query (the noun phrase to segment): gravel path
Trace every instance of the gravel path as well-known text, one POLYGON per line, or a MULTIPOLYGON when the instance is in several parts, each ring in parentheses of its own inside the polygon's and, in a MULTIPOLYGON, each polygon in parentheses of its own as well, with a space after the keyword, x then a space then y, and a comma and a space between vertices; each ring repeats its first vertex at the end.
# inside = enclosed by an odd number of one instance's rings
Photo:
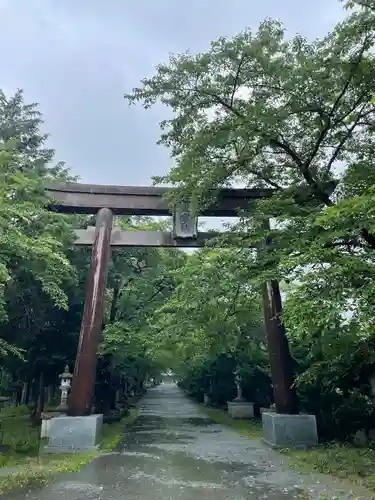
POLYGON ((264 499, 275 500, 312 499, 369 500, 373 497, 366 491, 352 493, 348 485, 325 476, 315 476, 295 472, 283 464, 283 457, 262 445, 261 441, 251 441, 224 426, 210 422, 200 406, 191 401, 173 384, 164 384, 150 390, 142 402, 140 418, 127 435, 126 439, 116 452, 100 456, 79 473, 65 475, 49 485, 26 492, 9 494, 6 498, 10 500, 181 500, 259 500, 264 499))

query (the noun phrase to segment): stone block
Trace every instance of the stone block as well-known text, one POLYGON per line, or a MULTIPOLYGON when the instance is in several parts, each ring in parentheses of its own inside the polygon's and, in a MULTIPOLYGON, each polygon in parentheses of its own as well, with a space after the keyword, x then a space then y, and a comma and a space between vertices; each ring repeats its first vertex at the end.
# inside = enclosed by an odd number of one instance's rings
POLYGON ((96 414, 88 416, 78 417, 62 416, 51 419, 49 424, 48 435, 49 441, 47 446, 45 446, 43 451, 47 453, 73 453, 79 451, 88 451, 98 449, 101 440, 103 423, 103 415, 96 414))
POLYGON ((44 438, 49 436, 50 423, 51 419, 61 416, 64 416, 65 414, 60 413, 55 410, 51 411, 43 412, 41 416, 42 420, 41 425, 41 437, 44 438))
POLYGON ((41 428, 41 438, 44 438, 49 436, 50 425, 51 423, 51 419, 42 419, 41 428))
POLYGON ((368 446, 368 441, 369 441, 365 431, 363 430, 358 430, 355 434, 353 438, 353 444, 358 447, 364 447, 368 446))
POLYGON ((208 394, 204 394, 204 405, 209 406, 211 403, 211 399, 209 395, 208 394))
POLYGON ((288 415, 269 412, 262 414, 263 434, 264 441, 270 446, 274 448, 306 448, 316 446, 318 442, 316 419, 314 415, 303 414, 295 415, 288 415))
POLYGON ((236 419, 250 419, 254 417, 254 404, 246 401, 238 401, 234 400, 234 401, 228 403, 228 414, 231 418, 236 419))
POLYGON ((0 408, 6 407, 11 405, 11 399, 8 397, 0 396, 0 408))

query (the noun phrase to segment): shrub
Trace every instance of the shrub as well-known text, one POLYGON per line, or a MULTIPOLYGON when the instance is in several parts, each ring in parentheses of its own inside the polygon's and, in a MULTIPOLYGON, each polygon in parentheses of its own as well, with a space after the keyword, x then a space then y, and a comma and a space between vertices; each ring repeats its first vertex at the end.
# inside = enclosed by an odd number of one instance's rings
POLYGON ((17 453, 25 453, 34 454, 38 452, 39 446, 39 428, 32 423, 29 410, 26 406, 11 406, 0 409, 0 422, 2 433, 2 443, 10 446, 10 450, 17 453))

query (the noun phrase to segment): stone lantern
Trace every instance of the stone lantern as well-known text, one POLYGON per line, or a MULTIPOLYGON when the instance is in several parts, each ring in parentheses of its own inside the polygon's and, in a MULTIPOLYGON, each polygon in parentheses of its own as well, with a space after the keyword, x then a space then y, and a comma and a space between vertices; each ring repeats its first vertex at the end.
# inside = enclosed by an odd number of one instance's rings
POLYGON ((238 365, 235 372, 235 381, 237 392, 236 398, 232 401, 228 403, 228 414, 234 419, 248 419, 254 417, 254 404, 245 400, 242 394, 242 382, 240 374, 240 369, 238 365))
POLYGON ((242 394, 242 384, 241 386, 242 380, 239 371, 239 370, 237 367, 235 374, 235 381, 237 393, 236 397, 234 401, 241 402, 245 401, 242 394))
POLYGON ((68 363, 65 367, 65 368, 63 373, 59 375, 60 381, 61 379, 60 387, 59 387, 61 391, 61 401, 59 405, 56 409, 62 412, 66 412, 68 409, 67 401, 69 392, 71 387, 71 381, 73 377, 69 370, 69 366, 68 363))

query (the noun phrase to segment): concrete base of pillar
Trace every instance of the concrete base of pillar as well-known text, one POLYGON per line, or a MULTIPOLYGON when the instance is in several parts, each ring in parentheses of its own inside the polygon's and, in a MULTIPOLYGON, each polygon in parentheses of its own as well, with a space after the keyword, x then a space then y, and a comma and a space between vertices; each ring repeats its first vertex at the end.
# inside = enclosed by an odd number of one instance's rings
POLYGON ((50 423, 51 420, 58 417, 66 415, 62 413, 56 411, 43 412, 41 416, 42 420, 41 425, 41 437, 44 438, 49 437, 50 423))
POLYGON ((96 415, 77 417, 62 416, 51 419, 49 424, 48 435, 49 440, 48 445, 44 447, 43 451, 47 453, 73 453, 79 451, 88 451, 98 449, 101 440, 103 423, 103 415, 96 415))
POLYGON ((228 414, 231 418, 236 419, 250 419, 254 417, 254 407, 253 403, 248 402, 244 400, 235 400, 228 403, 228 414))
POLYGON ((211 403, 211 399, 209 395, 205 394, 204 395, 204 405, 209 406, 211 403))
POLYGON ((316 420, 314 415, 301 414, 299 415, 289 415, 273 413, 262 413, 263 434, 264 442, 273 448, 308 448, 318 445, 318 438, 316 420))
POLYGON ((41 428, 41 435, 40 433, 41 438, 46 438, 49 436, 49 432, 50 428, 51 419, 42 419, 41 428))

